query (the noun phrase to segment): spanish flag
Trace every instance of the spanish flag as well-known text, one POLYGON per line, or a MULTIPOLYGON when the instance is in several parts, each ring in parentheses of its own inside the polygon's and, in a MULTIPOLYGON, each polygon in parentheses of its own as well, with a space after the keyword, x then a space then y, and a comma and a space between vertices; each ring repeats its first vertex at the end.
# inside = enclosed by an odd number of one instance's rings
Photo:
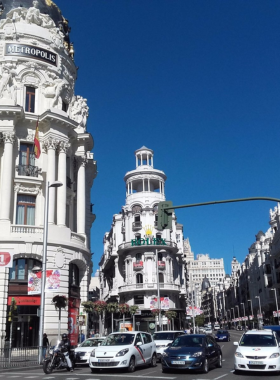
POLYGON ((38 159, 40 157, 41 151, 40 147, 39 132, 39 118, 38 118, 35 132, 34 141, 34 153, 36 158, 38 159))

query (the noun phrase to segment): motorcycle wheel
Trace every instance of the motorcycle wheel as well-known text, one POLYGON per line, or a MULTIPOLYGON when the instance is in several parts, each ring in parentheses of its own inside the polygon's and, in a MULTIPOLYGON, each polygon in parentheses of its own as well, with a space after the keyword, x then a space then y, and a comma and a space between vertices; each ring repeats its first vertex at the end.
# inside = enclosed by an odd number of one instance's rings
POLYGON ((53 369, 51 365, 51 360, 45 360, 43 363, 43 370, 45 374, 49 374, 52 373, 53 369))

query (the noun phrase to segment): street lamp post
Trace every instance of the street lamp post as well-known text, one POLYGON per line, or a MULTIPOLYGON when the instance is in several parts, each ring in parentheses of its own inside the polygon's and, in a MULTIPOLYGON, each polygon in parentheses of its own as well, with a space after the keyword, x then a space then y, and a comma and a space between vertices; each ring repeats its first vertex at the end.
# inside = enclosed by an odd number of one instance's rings
POLYGON ((157 292, 158 308, 159 312, 158 316, 159 326, 159 331, 163 330, 162 329, 162 325, 161 310, 160 290, 159 275, 158 257, 158 253, 163 253, 166 251, 164 250, 160 250, 159 252, 157 248, 156 251, 156 265, 157 283, 157 292))
POLYGON ((40 315, 39 324, 39 365, 42 361, 42 353, 43 339, 44 319, 45 297, 46 272, 47 249, 48 229, 48 222, 49 200, 49 187, 60 187, 64 185, 61 182, 57 181, 52 182, 46 181, 45 199, 44 208, 44 221, 43 244, 43 249, 42 266, 41 289, 40 315))
POLYGON ((258 318, 259 324, 259 328, 261 328, 262 311, 261 306, 260 296, 255 296, 255 298, 258 298, 259 304, 259 315, 261 315, 261 318, 258 318))
MULTIPOLYGON (((233 310, 233 315, 235 321, 235 309, 233 308, 230 309, 233 310)), ((234 322, 234 327, 236 324, 234 320, 234 322)))
POLYGON ((243 304, 243 308, 244 320, 245 328, 246 330, 246 326, 245 313, 245 308, 244 303, 241 303, 242 306, 243 304))
POLYGON ((278 302, 277 297, 276 288, 271 288, 272 291, 273 289, 275 296, 276 310, 278 322, 278 325, 280 325, 280 323, 278 311, 278 302))
POLYGON ((240 325, 240 316, 239 309, 239 305, 235 305, 236 309, 237 307, 238 313, 238 325, 240 325))
MULTIPOLYGON (((253 319, 253 320, 252 324, 254 328, 254 317, 252 304, 252 300, 248 299, 247 302, 250 302, 251 308, 251 315, 253 319)), ((251 326, 251 324, 248 325, 251 326)), ((250 321, 250 318, 249 319, 250 321)))

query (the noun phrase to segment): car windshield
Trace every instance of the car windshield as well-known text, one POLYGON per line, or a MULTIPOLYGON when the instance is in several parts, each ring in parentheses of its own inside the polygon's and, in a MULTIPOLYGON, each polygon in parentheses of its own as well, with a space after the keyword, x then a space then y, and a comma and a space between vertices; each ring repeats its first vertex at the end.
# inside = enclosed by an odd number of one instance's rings
POLYGON ((258 346, 263 347, 276 346, 276 341, 273 335, 255 334, 244 334, 242 338, 239 345, 242 346, 258 346))
POLYGON ((114 346, 129 345, 133 343, 134 341, 135 335, 133 334, 119 333, 121 334, 113 334, 108 336, 101 344, 101 346, 114 346))
POLYGON ((225 330, 219 330, 218 329, 217 334, 227 334, 229 333, 225 330))
POLYGON ((99 343, 101 343, 101 340, 93 339, 95 340, 87 339, 89 340, 85 340, 82 344, 81 342, 80 347, 93 347, 98 346, 99 343))
POLYGON ((204 338, 200 336, 195 336, 186 335, 178 337, 173 341, 173 342, 171 346, 174 347, 202 347, 204 339, 204 338))
POLYGON ((173 340, 175 334, 170 332, 166 333, 168 332, 161 332, 159 333, 154 333, 153 336, 154 340, 173 340))

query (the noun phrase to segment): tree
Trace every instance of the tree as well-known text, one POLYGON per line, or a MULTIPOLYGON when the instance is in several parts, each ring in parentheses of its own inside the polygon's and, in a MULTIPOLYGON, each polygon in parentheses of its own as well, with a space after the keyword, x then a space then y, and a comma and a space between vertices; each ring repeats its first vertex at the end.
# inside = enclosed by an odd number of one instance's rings
POLYGON ((52 302, 55 306, 56 307, 54 308, 59 310, 59 317, 58 334, 58 340, 60 339, 61 331, 61 309, 63 308, 65 309, 68 303, 68 299, 63 295, 57 295, 53 297, 52 302))
POLYGON ((125 328, 125 314, 129 312, 129 305, 127 304, 119 304, 118 308, 120 313, 123 315, 123 328, 125 328))
POLYGON ((133 305, 129 307, 129 311, 130 313, 133 317, 133 331, 135 331, 135 315, 139 308, 137 305, 133 305))
POLYGON ((107 312, 111 313, 111 332, 115 332, 114 331, 113 316, 116 311, 118 310, 118 304, 116 303, 108 303, 106 309, 107 312))
MULTIPOLYGON (((167 310, 165 313, 166 318, 167 317, 169 324, 172 320, 173 322, 173 326, 174 324, 174 318, 176 318, 177 314, 176 312, 171 310, 167 310)), ((174 325, 173 328, 174 330, 174 325)))

